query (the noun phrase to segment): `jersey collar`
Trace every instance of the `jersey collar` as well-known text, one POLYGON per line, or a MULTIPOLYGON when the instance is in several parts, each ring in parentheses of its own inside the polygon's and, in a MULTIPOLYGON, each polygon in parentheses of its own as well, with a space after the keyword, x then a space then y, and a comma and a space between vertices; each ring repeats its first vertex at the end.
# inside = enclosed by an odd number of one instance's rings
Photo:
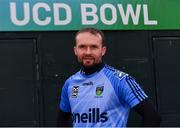
POLYGON ((80 71, 81 74, 88 75, 95 74, 93 73, 98 72, 106 65, 103 63, 99 63, 99 64, 91 67, 87 67, 89 68, 82 66, 82 67, 80 71))

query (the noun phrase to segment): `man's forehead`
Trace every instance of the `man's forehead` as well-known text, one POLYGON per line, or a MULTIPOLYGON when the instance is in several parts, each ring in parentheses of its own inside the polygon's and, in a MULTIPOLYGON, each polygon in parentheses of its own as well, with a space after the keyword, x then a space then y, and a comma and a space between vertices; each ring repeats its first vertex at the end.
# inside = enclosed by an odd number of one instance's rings
POLYGON ((101 40, 102 40, 102 38, 100 34, 99 33, 95 33, 85 32, 81 32, 83 33, 79 33, 76 37, 76 39, 80 39, 78 38, 83 37, 86 35, 89 36, 87 35, 91 35, 97 37, 101 40))

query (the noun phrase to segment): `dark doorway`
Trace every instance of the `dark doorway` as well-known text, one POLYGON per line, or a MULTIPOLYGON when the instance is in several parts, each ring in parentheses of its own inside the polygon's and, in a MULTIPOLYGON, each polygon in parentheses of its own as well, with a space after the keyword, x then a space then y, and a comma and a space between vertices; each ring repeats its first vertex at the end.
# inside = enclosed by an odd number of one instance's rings
POLYGON ((180 99, 179 101, 180 95, 180 76, 179 78, 180 70, 180 38, 178 37, 159 37, 157 38, 153 38, 153 42, 155 55, 155 61, 156 81, 157 92, 158 104, 159 110, 162 117, 162 126, 180 126, 180 121, 179 123, 180 115, 180 99))
POLYGON ((38 104, 37 85, 37 65, 36 52, 37 54, 36 47, 36 40, 34 39, 0 39, 0 126, 38 126, 39 124, 38 104))

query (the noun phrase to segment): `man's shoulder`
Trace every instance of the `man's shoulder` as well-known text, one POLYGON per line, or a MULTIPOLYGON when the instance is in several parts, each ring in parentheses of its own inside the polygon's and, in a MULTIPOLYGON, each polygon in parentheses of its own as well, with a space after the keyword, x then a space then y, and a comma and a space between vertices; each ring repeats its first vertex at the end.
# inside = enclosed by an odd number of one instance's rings
POLYGON ((109 77, 116 79, 121 80, 126 77, 130 75, 118 69, 108 65, 105 65, 105 74, 109 77))
POLYGON ((66 83, 69 83, 82 78, 81 77, 80 71, 79 71, 75 73, 70 76, 66 79, 66 83))

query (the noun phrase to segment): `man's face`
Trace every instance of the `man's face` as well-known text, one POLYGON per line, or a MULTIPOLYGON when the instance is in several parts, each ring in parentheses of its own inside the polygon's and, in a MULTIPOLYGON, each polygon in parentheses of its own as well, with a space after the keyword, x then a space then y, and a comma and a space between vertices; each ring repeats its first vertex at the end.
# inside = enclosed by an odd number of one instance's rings
POLYGON ((74 52, 78 59, 78 62, 84 66, 86 67, 90 67, 98 64, 102 62, 102 57, 106 52, 106 47, 104 46, 102 46, 102 39, 100 35, 99 34, 95 35, 92 34, 88 32, 82 32, 84 33, 79 33, 76 38, 76 46, 74 48, 74 52))

